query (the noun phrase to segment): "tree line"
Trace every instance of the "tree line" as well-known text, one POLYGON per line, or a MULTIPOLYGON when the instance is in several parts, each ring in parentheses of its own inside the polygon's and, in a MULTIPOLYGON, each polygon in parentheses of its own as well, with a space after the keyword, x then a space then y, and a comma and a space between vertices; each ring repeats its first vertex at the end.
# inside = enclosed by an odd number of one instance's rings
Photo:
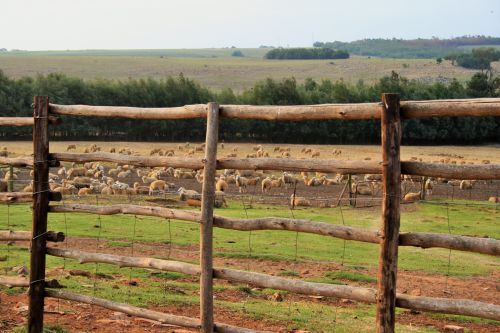
POLYGON ((347 59, 351 55, 346 51, 340 50, 336 50, 329 48, 277 48, 269 51, 265 54, 264 58, 269 59, 347 59))
MULTIPOLYGON (((378 102, 382 92, 400 93, 403 100, 451 99, 500 96, 500 77, 493 78, 485 73, 478 73, 465 83, 453 80, 445 84, 440 82, 430 84, 404 78, 394 72, 370 85, 360 81, 355 84, 349 84, 341 80, 337 81, 308 79, 299 84, 293 77, 280 80, 267 79, 240 93, 236 93, 230 89, 214 92, 181 75, 160 80, 146 79, 130 79, 125 81, 103 80, 88 81, 60 74, 51 74, 34 78, 10 79, 0 71, 0 115, 5 116, 32 116, 31 102, 34 95, 48 95, 52 103, 149 107, 177 106, 215 101, 224 104, 286 105, 340 103, 378 102)), ((380 144, 380 121, 339 121, 274 122, 222 119, 219 138, 224 141, 245 141, 307 143, 380 144)), ((205 120, 153 121, 79 117, 64 117, 63 124, 50 128, 53 139, 69 140, 180 141, 204 141, 205 120)), ((500 119, 493 117, 478 118, 446 118, 414 119, 403 122, 403 144, 472 144, 492 142, 500 143, 500 119)), ((31 129, 0 127, 0 140, 31 140, 31 129)))
POLYGON ((465 48, 486 46, 487 45, 500 45, 500 37, 478 36, 464 36, 448 39, 441 39, 437 38, 425 39, 421 38, 410 40, 398 39, 394 38, 390 39, 382 39, 382 38, 358 40, 350 42, 342 42, 338 41, 330 42, 320 42, 318 41, 313 44, 314 47, 341 49, 345 50, 352 54, 367 56, 371 56, 395 58, 433 58, 444 57, 453 53, 466 53, 465 48))

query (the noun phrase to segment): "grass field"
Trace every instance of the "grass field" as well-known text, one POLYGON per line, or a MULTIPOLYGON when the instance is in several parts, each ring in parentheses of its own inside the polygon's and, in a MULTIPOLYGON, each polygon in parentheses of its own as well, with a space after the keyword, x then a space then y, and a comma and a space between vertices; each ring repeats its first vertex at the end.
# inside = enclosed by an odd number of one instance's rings
MULTIPOLYGON (((454 78, 464 81, 471 77, 476 71, 454 66, 446 61, 438 65, 434 59, 403 59, 373 58, 353 56, 349 59, 339 60, 269 60, 261 59, 266 49, 241 49, 246 56, 242 58, 230 56, 232 49, 203 49, 199 50, 157 50, 91 51, 59 51, 7 53, 0 53, 0 69, 7 75, 14 78, 59 72, 72 76, 88 79, 102 78, 107 79, 146 78, 161 78, 167 76, 176 76, 181 73, 209 88, 216 90, 230 88, 239 91, 252 87, 255 82, 268 78, 280 79, 286 77, 294 77, 300 82, 307 78, 338 80, 342 79, 347 82, 352 83, 362 80, 367 83, 372 83, 394 71, 408 78, 431 82, 440 81, 448 81, 454 78)), ((500 69, 500 62, 493 63, 495 69, 500 69)))

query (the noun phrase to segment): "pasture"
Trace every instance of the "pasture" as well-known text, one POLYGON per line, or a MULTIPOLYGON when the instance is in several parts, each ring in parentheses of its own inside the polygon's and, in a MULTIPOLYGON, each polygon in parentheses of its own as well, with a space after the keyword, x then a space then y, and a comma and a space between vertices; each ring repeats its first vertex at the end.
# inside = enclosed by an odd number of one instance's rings
MULTIPOLYGON (((39 74, 46 74, 58 72, 85 79, 116 79, 125 80, 129 78, 160 78, 182 74, 215 91, 230 88, 238 92, 251 88, 256 82, 267 78, 280 79, 287 77, 293 77, 302 83, 306 78, 339 80, 354 84, 360 80, 370 84, 395 71, 408 79, 416 79, 428 82, 447 82, 455 78, 462 82, 468 80, 476 71, 454 66, 447 60, 438 65, 435 59, 396 59, 354 56, 349 59, 335 60, 271 60, 261 59, 267 49, 241 49, 245 57, 230 57, 232 49, 203 49, 199 50, 172 50, 68 51, 25 52, 0 54, 0 68, 8 77, 17 78, 25 76, 34 77, 39 74)), ((500 63, 496 62, 492 64, 495 70, 500 69, 500 63)))
MULTIPOLYGON (((322 236, 284 231, 257 231, 247 232, 214 228, 214 265, 331 284, 346 284, 376 288, 378 245, 322 236)), ((333 297, 312 297, 217 280, 214 286, 216 320, 240 326, 286 332, 372 332, 375 306, 333 297)), ((194 223, 161 218, 126 215, 110 216, 50 213, 48 230, 64 231, 68 241, 54 245, 61 249, 72 248, 93 252, 172 259, 190 263, 199 263, 199 227, 194 223)), ((48 256, 47 275, 57 279, 71 291, 181 315, 197 316, 199 278, 182 274, 140 269, 121 268, 104 264, 80 264, 76 261, 48 256)), ((428 249, 401 246, 399 257, 398 292, 416 296, 467 298, 492 303, 497 301, 500 262, 497 257, 436 248, 428 249)), ((230 184, 227 193, 228 208, 215 208, 215 215, 238 218, 257 218, 267 216, 304 219, 374 230, 378 229, 380 222, 380 194, 363 198, 371 202, 363 208, 351 208, 345 200, 339 207, 333 204, 341 192, 342 185, 307 187, 301 181, 294 190, 311 201, 328 200, 329 205, 291 208, 288 204, 293 188, 278 188, 263 195, 258 185, 241 194, 235 184, 230 184)), ((458 190, 452 198, 445 184, 437 186, 429 201, 402 205, 401 232, 414 231, 500 238, 498 205, 476 205, 486 202, 489 195, 498 195, 499 183, 478 184, 470 192, 458 190)), ((142 320, 137 320, 95 307, 48 299, 46 322, 76 332, 97 331, 102 332, 151 330, 171 333, 173 328, 142 320)), ((415 312, 399 309, 396 328, 401 332, 440 332, 449 324, 462 326, 474 332, 492 332, 499 329, 498 322, 467 317, 415 312)), ((500 162, 499 146, 461 147, 402 147, 402 160, 421 159, 426 162, 467 163, 500 162)), ((152 195, 63 195, 63 204, 73 203, 105 205, 125 202, 197 210, 178 200, 176 189, 180 186, 200 191, 200 185, 196 180, 167 177, 167 181, 176 183, 173 191, 152 195)), ((290 153, 292 158, 310 158, 301 151, 306 147, 320 153, 319 159, 380 160, 380 146, 274 145, 265 144, 261 147, 272 156, 280 154, 276 146, 290 153)), ((18 330, 23 318, 22 306, 26 301, 21 289, 1 287, 0 330, 18 330)), ((128 148, 132 154, 148 155, 152 149, 174 150, 177 157, 189 154, 185 143, 96 142, 103 150, 128 148)), ((0 229, 29 230, 31 225, 31 210, 28 204, 0 205, 0 229)), ((2 274, 16 274, 11 267, 26 265, 29 255, 26 243, 19 242, 0 246, 3 259, 0 263, 2 274)), ((219 145, 218 156, 234 154, 240 157, 255 153, 255 144, 224 143, 224 149, 219 145)), ((14 156, 29 155, 32 150, 32 142, 0 142, 14 156)), ((78 153, 95 142, 52 142, 50 152, 64 152, 69 145, 74 144, 78 153)), ((19 173, 16 190, 26 185, 28 176, 26 171, 19 173)), ((418 190, 419 184, 408 184, 412 191, 418 190)), ((130 183, 140 179, 135 176, 126 180, 130 183)), ((194 151, 195 156, 202 157, 202 152, 194 151)), ((105 164, 106 170, 114 166, 105 164)))

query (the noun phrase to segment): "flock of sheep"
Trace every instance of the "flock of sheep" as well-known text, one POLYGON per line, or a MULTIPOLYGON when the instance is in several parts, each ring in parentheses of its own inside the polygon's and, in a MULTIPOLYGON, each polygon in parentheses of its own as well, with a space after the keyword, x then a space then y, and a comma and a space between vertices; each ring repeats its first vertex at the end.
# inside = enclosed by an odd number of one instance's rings
MULTIPOLYGON (((203 180, 203 170, 187 170, 168 167, 145 168, 128 165, 111 165, 98 162, 82 164, 65 165, 49 175, 51 191, 81 196, 93 194, 114 195, 154 195, 177 192, 180 200, 187 201, 189 205, 198 206, 202 203, 200 192, 175 185, 175 179, 192 179, 201 184, 203 180)), ((226 169, 216 175, 215 183, 216 191, 215 207, 227 206, 225 195, 232 184, 239 193, 246 193, 249 187, 259 186, 263 194, 271 193, 274 189, 296 187, 300 182, 309 187, 328 186, 346 184, 347 175, 303 172, 296 174, 287 172, 273 173, 267 171, 226 169)), ((404 175, 402 185, 403 201, 408 202, 419 200, 422 196, 421 192, 405 192, 406 185, 410 184, 413 189, 415 184, 424 181, 422 188, 431 196, 434 186, 439 182, 457 186, 462 190, 472 189, 476 181, 462 180, 452 180, 416 177, 404 175)), ((353 175, 351 179, 351 193, 367 196, 373 196, 380 192, 382 176, 377 174, 353 175)), ((150 152, 150 156, 173 156, 177 153, 188 156, 205 150, 204 144, 194 145, 187 143, 176 146, 178 150, 154 148, 150 152)), ((246 154, 247 158, 271 156, 271 152, 265 150, 261 144, 252 147, 254 153, 246 154)), ((289 202, 293 206, 312 206, 308 198, 292 195, 289 202)), ((272 148, 275 157, 291 158, 290 148, 277 147, 272 148)), ((17 171, 13 175, 6 171, 0 184, 0 191, 6 191, 8 181, 17 178, 17 171)), ((305 156, 315 158, 320 156, 320 152, 311 148, 304 147, 301 152, 305 156)), ((133 151, 129 148, 110 148, 108 152, 131 155, 133 151)), ((96 143, 83 148, 84 153, 98 152, 103 150, 96 143)), ((29 193, 33 191, 32 182, 22 190, 29 193)), ((331 154, 339 157, 342 153, 341 149, 334 149, 331 154)), ((67 151, 73 151, 77 149, 75 144, 67 145, 67 151)), ((238 153, 236 147, 226 156, 233 157, 238 153)), ((499 198, 495 197, 489 201, 497 202, 499 198)), ((444 159, 442 163, 454 163, 444 159)), ((224 150, 223 142, 219 149, 224 150)), ((0 152, 8 151, 0 148, 0 152)))

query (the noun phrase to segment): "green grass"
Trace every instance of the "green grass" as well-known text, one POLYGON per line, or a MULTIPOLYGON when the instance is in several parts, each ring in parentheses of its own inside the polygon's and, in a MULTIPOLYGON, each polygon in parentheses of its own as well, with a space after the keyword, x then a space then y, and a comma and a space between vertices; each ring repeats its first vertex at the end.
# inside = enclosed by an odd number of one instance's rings
MULTIPOLYGON (((351 282, 374 283, 375 278, 359 271, 364 268, 374 269, 378 262, 378 245, 350 241, 344 241, 322 236, 299 233, 295 247, 296 233, 284 231, 263 231, 243 232, 214 228, 214 246, 216 254, 220 257, 245 259, 249 257, 275 261, 332 261, 339 262, 343 259, 345 268, 341 271, 329 271, 321 277, 309 279, 318 282, 347 284, 351 282)), ((67 270, 80 269, 102 275, 89 277, 73 276, 69 279, 59 278, 69 291, 130 303, 137 306, 187 305, 196 306, 198 301, 199 278, 171 272, 153 272, 141 269, 120 268, 112 265, 100 264, 80 264, 76 261, 47 256, 47 265, 49 272, 52 268, 65 266, 67 270), (132 286, 127 283, 131 279, 138 281, 138 286, 132 286), (104 276, 114 276, 113 281, 104 276)), ((257 320, 267 320, 291 328, 328 332, 347 332, 371 332, 374 319, 374 306, 357 303, 348 307, 336 307, 319 303, 286 301, 288 293, 281 292, 285 298, 284 303, 265 300, 278 291, 270 289, 253 289, 247 285, 217 283, 214 288, 216 293, 232 290, 241 293, 242 302, 233 302, 216 298, 216 305, 257 320)), ((194 223, 170 220, 172 235, 170 239, 168 220, 150 217, 135 217, 130 215, 106 216, 50 213, 49 218, 49 230, 64 231, 69 237, 100 237, 100 241, 119 249, 125 255, 130 255, 132 242, 170 243, 190 249, 197 247, 199 240, 199 227, 194 223)), ((489 207, 458 205, 449 207, 420 203, 412 211, 402 213, 401 230, 462 234, 500 238, 500 231, 497 226, 499 211, 489 207)), ((449 250, 400 247, 399 269, 438 274, 447 274, 449 250)), ((500 261, 495 257, 456 251, 451 252, 450 275, 460 277, 488 274, 498 269, 500 261)), ((376 230, 380 222, 380 209, 354 209, 343 207, 342 211, 346 225, 376 230)), ((337 224, 343 224, 339 208, 308 208, 293 211, 295 218, 307 219, 337 224)), ((16 246, 0 245, 0 253, 7 256, 8 261, 0 261, 0 273, 13 274, 3 269, 28 263, 29 250, 16 246)), ((10 228, 17 230, 29 230, 31 225, 31 212, 28 204, 10 205, 10 228)), ((285 207, 254 204, 247 212, 249 218, 268 216, 291 217, 291 212, 285 207)), ((246 218, 240 202, 230 202, 230 209, 216 209, 216 214, 240 218, 246 218)), ((436 332, 431 328, 399 325, 398 330, 402 332, 436 332)), ((7 209, 3 204, 0 208, 0 230, 7 227, 7 209)), ((279 272, 278 275, 293 278, 301 276, 297 271, 290 269, 279 272)), ((24 291, 19 288, 8 289, 0 287, 1 292, 17 293, 24 291)), ((469 320, 468 317, 453 316, 453 321, 469 320)), ((259 267, 249 268, 258 271, 259 267)))

